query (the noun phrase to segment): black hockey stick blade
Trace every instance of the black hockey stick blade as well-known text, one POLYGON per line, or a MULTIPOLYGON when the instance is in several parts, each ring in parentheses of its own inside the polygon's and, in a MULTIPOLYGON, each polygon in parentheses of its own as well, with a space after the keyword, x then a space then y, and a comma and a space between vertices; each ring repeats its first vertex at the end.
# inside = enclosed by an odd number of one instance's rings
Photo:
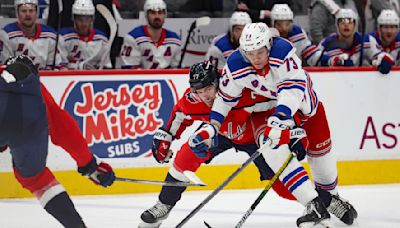
POLYGON ((167 186, 175 186, 179 187, 196 186, 207 186, 203 183, 199 183, 181 182, 172 182, 166 181, 148 180, 136 179, 128 178, 116 177, 116 181, 125 182, 135 183, 140 184, 149 184, 167 186))
POLYGON ((212 228, 205 220, 204 223, 207 228, 212 228))

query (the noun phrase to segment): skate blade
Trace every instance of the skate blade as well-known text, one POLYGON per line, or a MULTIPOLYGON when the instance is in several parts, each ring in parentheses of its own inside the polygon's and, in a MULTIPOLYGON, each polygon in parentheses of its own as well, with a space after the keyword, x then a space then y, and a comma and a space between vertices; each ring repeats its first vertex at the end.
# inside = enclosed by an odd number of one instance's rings
POLYGON ((147 223, 143 221, 139 224, 138 228, 159 228, 161 225, 162 221, 159 221, 155 223, 147 223))
POLYGON ((313 222, 309 222, 300 224, 299 228, 335 228, 335 227, 332 222, 328 219, 324 219, 326 220, 322 220, 317 224, 316 224, 313 222))

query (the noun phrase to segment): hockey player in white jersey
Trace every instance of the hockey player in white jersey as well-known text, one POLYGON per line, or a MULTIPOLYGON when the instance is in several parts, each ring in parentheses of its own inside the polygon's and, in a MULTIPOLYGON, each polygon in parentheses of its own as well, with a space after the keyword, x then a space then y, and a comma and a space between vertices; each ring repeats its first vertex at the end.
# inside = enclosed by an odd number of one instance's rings
POLYGON ((61 36, 60 43, 60 49, 63 59, 68 62, 68 69, 97 69, 101 67, 108 68, 112 68, 109 54, 110 46, 107 36, 105 33, 93 27, 95 8, 91 0, 76 0, 72 6, 72 14, 74 25, 74 27, 62 28, 60 32, 61 36))
MULTIPOLYGON (((248 88, 257 94, 277 100, 277 104, 274 114, 266 120, 265 129, 261 132, 259 139, 261 146, 266 143, 270 146, 270 150, 263 150, 263 156, 270 167, 276 172, 290 152, 288 146, 287 138, 289 129, 294 127, 293 115, 298 111, 303 117, 300 125, 306 127, 307 122, 312 122, 312 126, 308 126, 312 132, 318 134, 318 128, 323 126, 325 131, 329 132, 323 107, 312 87, 312 83, 308 74, 302 69, 300 60, 295 53, 295 49, 289 41, 279 37, 272 37, 272 33, 264 23, 253 23, 245 26, 240 39, 240 49, 232 53, 228 60, 223 72, 218 93, 213 105, 210 120, 211 124, 207 124, 190 138, 190 143, 194 148, 204 146, 208 147, 207 141, 215 137, 215 133, 233 106, 238 102, 244 88, 248 88)), ((313 151, 309 150, 307 155, 317 187, 329 191, 332 196, 332 201, 328 207, 329 213, 314 188, 314 184, 308 179, 296 180, 296 184, 290 186, 291 192, 306 208, 305 214, 297 220, 297 226, 302 227, 311 227, 317 224, 326 227, 330 227, 330 212, 347 224, 352 224, 357 216, 357 213, 352 205, 338 196, 337 183, 337 172, 336 161, 330 150, 331 142, 329 138, 320 145, 330 145, 322 150, 314 150, 319 148, 315 145, 313 151)), ((299 172, 304 169, 298 160, 292 160, 279 178, 284 184, 288 182, 299 172)))
POLYGON ((207 51, 205 59, 210 61, 219 68, 222 68, 225 64, 228 57, 231 53, 239 47, 239 39, 242 31, 245 25, 252 22, 250 16, 245 12, 238 11, 233 13, 229 21, 229 31, 223 34, 221 34, 214 38, 211 45, 207 51))
POLYGON ((316 45, 312 44, 303 28, 302 29, 299 25, 293 24, 294 15, 290 7, 286 4, 275 4, 271 11, 271 25, 276 28, 280 32, 280 36, 291 41, 296 49, 296 53, 299 58, 303 60, 303 64, 310 66, 316 66, 319 58, 322 52, 316 45))
POLYGON ((380 50, 380 47, 375 38, 367 34, 364 35, 356 31, 357 25, 357 16, 353 10, 349 9, 340 9, 336 16, 336 24, 338 32, 331 35, 324 39, 320 44, 321 48, 325 51, 321 60, 321 64, 327 66, 368 66, 372 65, 377 66, 377 69, 383 74, 388 74, 394 64, 394 60, 391 55, 380 50), (346 42, 346 47, 342 48, 335 45, 328 45, 335 40, 340 40, 346 42))
MULTIPOLYGON (((41 70, 53 69, 53 61, 55 53, 56 43, 56 32, 51 28, 45 25, 37 23, 38 9, 38 0, 15 0, 14 4, 17 18, 17 22, 7 24, 0 32, 0 64, 3 64, 11 56, 22 55, 26 55, 30 57, 37 68, 41 70)), ((65 67, 66 63, 62 61, 61 57, 57 56, 55 63, 55 69, 61 69, 65 67)))
POLYGON ((395 65, 400 65, 400 35, 399 30, 400 20, 398 15, 397 15, 396 11, 392 10, 382 10, 377 20, 377 31, 370 34, 372 36, 376 39, 381 48, 381 50, 385 52, 390 54, 395 60, 395 65))
POLYGON ((164 28, 163 27, 167 13, 166 3, 162 0, 146 0, 144 7, 144 11, 147 22, 147 25, 138 26, 131 31, 125 36, 121 51, 122 69, 129 69, 142 68, 147 69, 155 69, 174 68, 178 67, 181 53, 181 39, 176 33, 164 28))

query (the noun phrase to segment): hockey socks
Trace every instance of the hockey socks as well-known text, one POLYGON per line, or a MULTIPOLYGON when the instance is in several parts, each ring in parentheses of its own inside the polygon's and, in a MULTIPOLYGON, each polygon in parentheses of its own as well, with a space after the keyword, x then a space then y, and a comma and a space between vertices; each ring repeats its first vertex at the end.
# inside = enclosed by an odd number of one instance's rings
MULTIPOLYGON (((311 201, 318 196, 318 195, 314 188, 314 184, 310 181, 307 173, 304 168, 297 159, 292 159, 286 168, 282 173, 279 178, 287 189, 292 193, 301 204, 306 205, 311 201)), ((267 163, 272 169, 275 172, 277 172, 291 152, 290 153, 289 149, 287 145, 281 145, 278 149, 273 149, 265 147, 260 147, 266 149, 262 153, 267 163)))
MULTIPOLYGON (((163 203, 171 206, 175 206, 175 205, 181 198, 182 193, 186 190, 186 187, 167 186, 163 186, 161 191, 159 195, 159 200, 163 203)), ((178 180, 173 177, 172 177, 170 173, 168 173, 165 179, 165 181, 174 182, 179 182, 179 180, 178 180)))
POLYGON ((328 191, 333 195, 338 194, 337 185, 338 177, 338 173, 337 169, 336 160, 333 153, 326 153, 321 156, 315 156, 317 155, 310 156, 308 153, 307 159, 310 166, 314 181, 317 188, 322 189, 328 191))
POLYGON ((44 207, 44 209, 61 223, 64 227, 69 228, 84 228, 86 227, 80 216, 76 210, 70 198, 66 192, 61 192, 61 193, 52 198, 44 207))

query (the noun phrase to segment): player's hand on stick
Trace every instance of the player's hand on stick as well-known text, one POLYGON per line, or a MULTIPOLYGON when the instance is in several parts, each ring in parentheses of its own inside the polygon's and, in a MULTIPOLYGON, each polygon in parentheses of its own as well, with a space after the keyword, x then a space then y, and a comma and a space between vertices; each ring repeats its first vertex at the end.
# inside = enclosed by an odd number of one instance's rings
POLYGON ((189 143, 188 141, 189 146, 196 155, 201 158, 205 158, 207 155, 208 148, 209 149, 218 145, 218 138, 217 136, 218 132, 216 127, 212 124, 204 124, 201 128, 194 133, 189 139, 189 143))
POLYGON ((112 168, 109 164, 105 162, 100 162, 102 163, 98 164, 95 157, 93 157, 93 158, 86 166, 82 167, 78 167, 78 172, 82 174, 84 176, 86 176, 96 184, 106 187, 112 185, 115 180, 115 174, 112 168))
POLYGON ((170 148, 173 138, 172 134, 168 131, 162 128, 159 128, 155 133, 154 135, 152 147, 152 153, 157 162, 162 163, 168 163, 173 154, 171 149, 170 148))
POLYGON ((299 127, 294 127, 294 121, 290 118, 285 118, 281 116, 275 114, 268 118, 267 126, 265 129, 264 133, 260 135, 259 140, 260 146, 266 144, 272 148, 275 149, 282 145, 287 144, 292 152, 295 152, 299 161, 304 159, 308 148, 308 141, 306 133, 304 129, 299 127))

